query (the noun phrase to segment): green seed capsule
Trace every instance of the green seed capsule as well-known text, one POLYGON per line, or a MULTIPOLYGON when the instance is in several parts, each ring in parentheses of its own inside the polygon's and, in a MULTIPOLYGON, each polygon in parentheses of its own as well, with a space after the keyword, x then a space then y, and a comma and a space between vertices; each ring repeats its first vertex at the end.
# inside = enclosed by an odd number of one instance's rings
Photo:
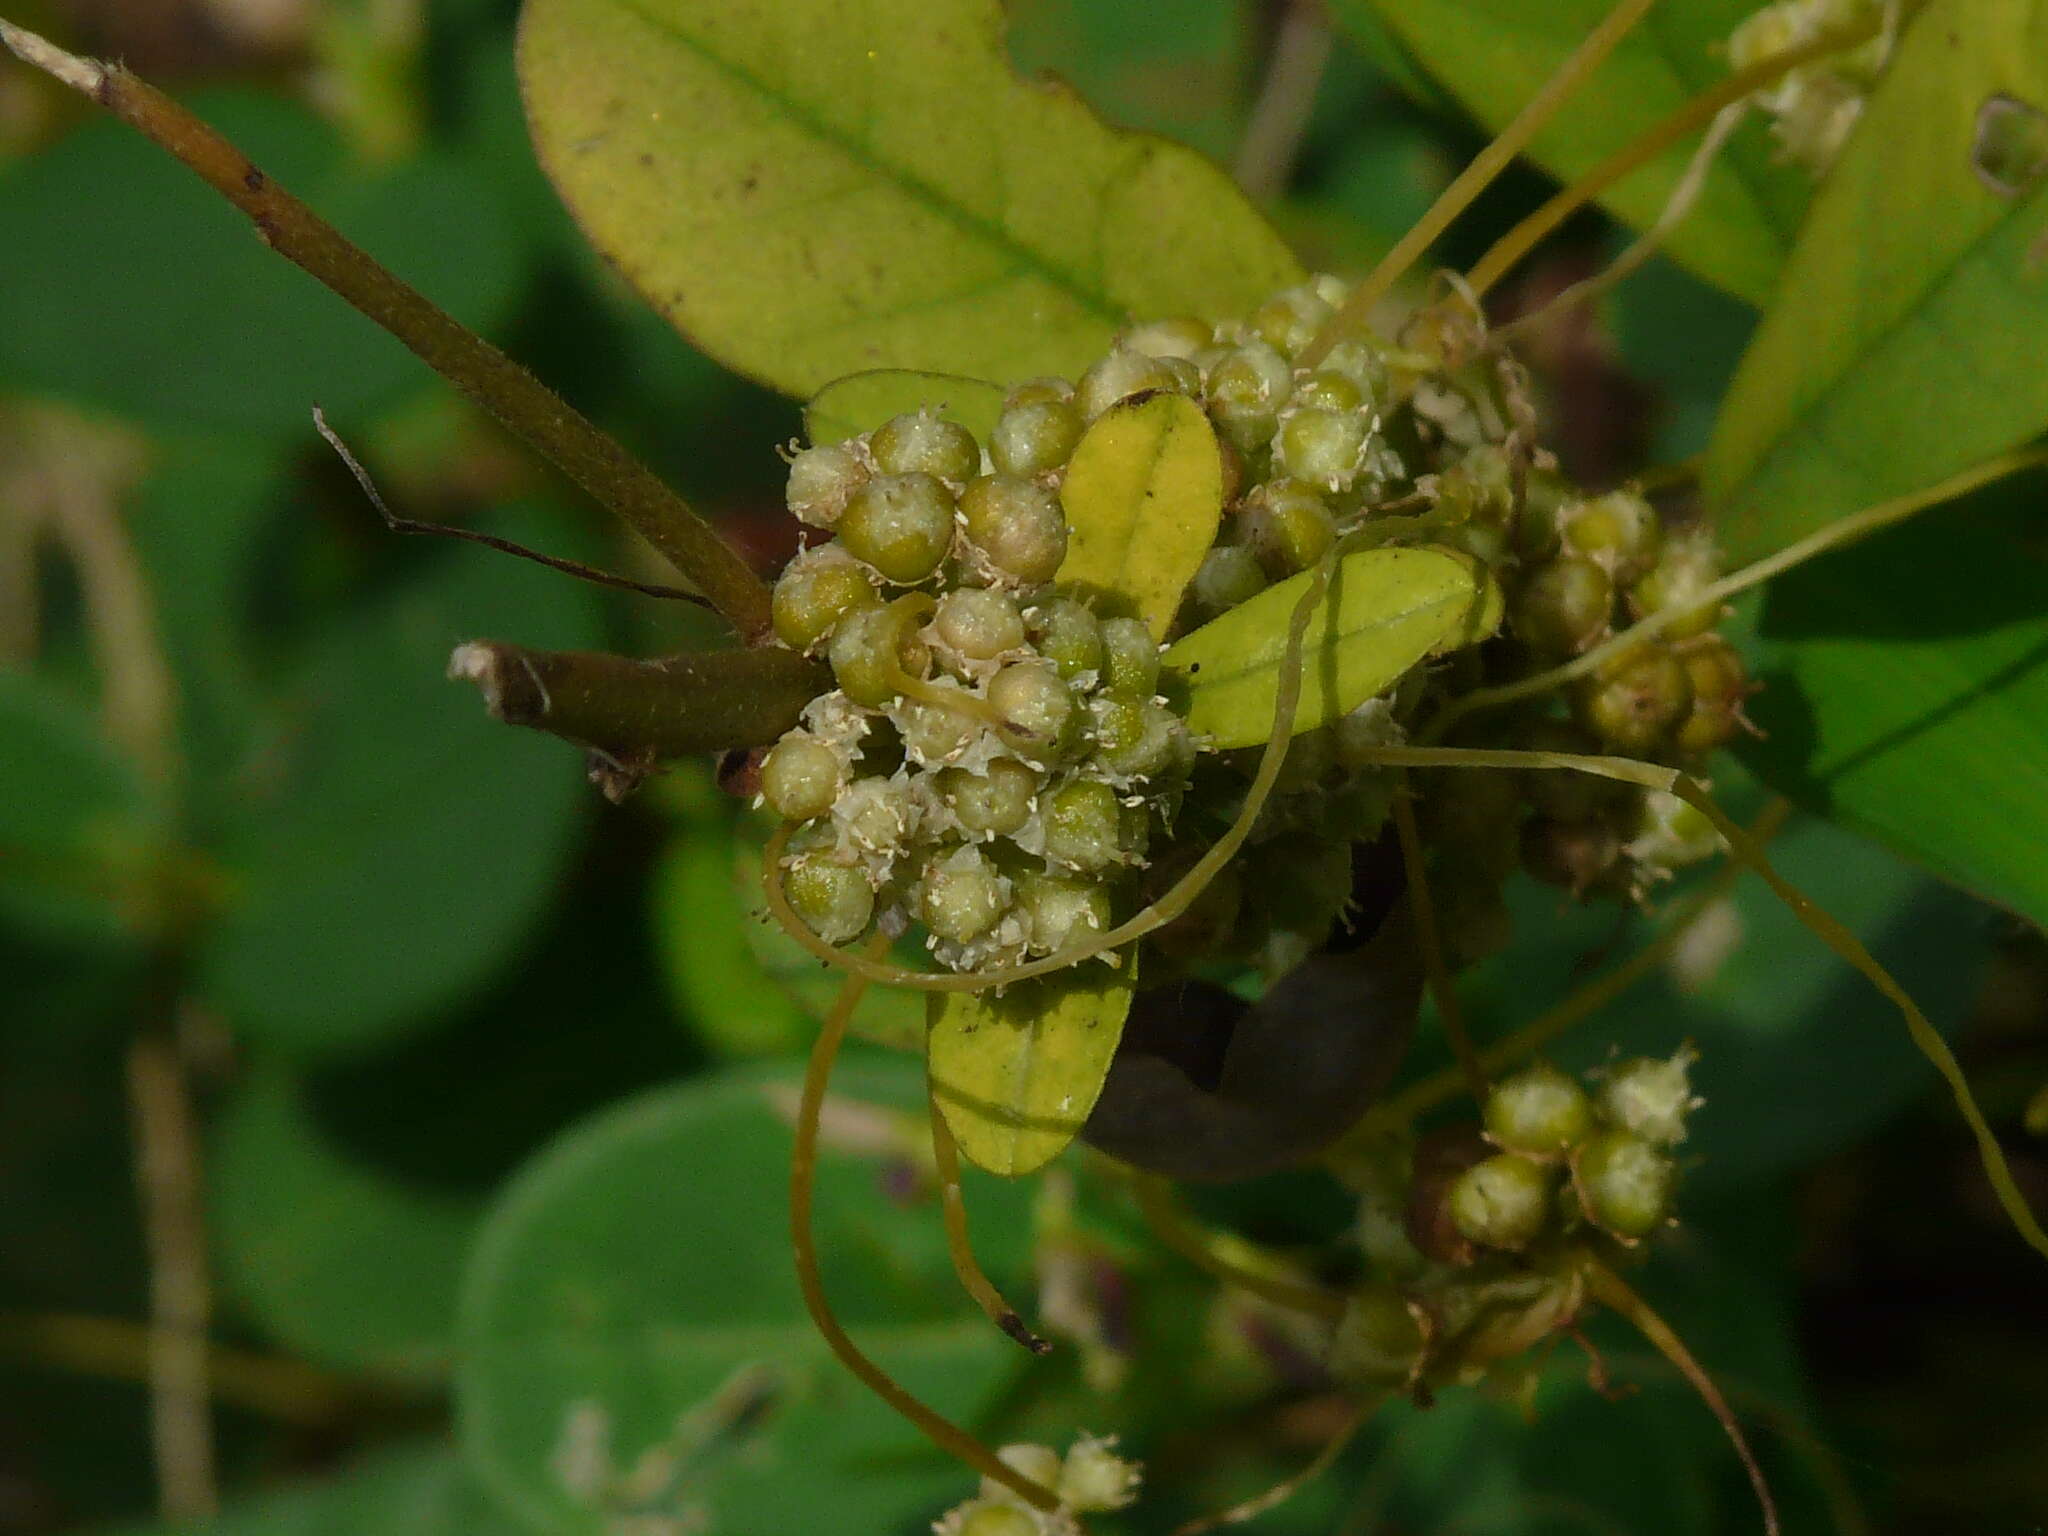
POLYGON ((959 485, 980 473, 981 449, 970 431, 933 411, 926 410, 896 416, 870 434, 869 449, 878 470, 887 475, 921 473, 959 485))
POLYGON ((1688 1117, 1698 1103, 1691 1090, 1690 1068, 1698 1056, 1687 1046, 1667 1059, 1634 1057, 1608 1068, 1598 1088, 1599 1113, 1611 1124, 1658 1146, 1672 1146, 1686 1139, 1688 1117))
POLYGON ((1290 358, 1303 349, 1335 313, 1331 304, 1306 283, 1287 290, 1258 307, 1250 317, 1249 327, 1260 339, 1290 358))
POLYGON ((791 731, 763 759, 761 770, 761 793, 766 803, 779 815, 789 821, 807 821, 828 813, 837 799, 844 776, 838 755, 822 742, 805 732, 791 731))
POLYGON ((800 451, 791 459, 785 498, 791 512, 804 522, 816 527, 829 527, 836 523, 853 495, 869 478, 869 468, 852 445, 842 443, 817 446, 800 451))
POLYGON ((1647 568, 1656 557, 1662 542, 1662 526, 1653 507, 1639 494, 1626 490, 1613 492, 1580 503, 1559 519, 1564 545, 1574 554, 1597 561, 1609 570, 1624 576, 1647 568))
POLYGON ((1101 680, 1102 690, 1121 697, 1149 698, 1156 693, 1160 669, 1160 650, 1143 621, 1125 618, 1114 618, 1102 621, 1101 632, 1103 654, 1101 680))
POLYGON ((1267 587, 1267 577, 1255 553, 1244 545, 1217 545, 1206 554, 1191 584, 1191 595, 1197 607, 1208 615, 1220 614, 1248 600, 1267 587))
POLYGON ((1023 618, 1015 600, 1006 594, 992 589, 956 588, 940 598, 931 624, 939 640, 967 659, 986 660, 1024 646, 1026 634, 1023 618))
POLYGON ((1054 862, 1083 873, 1097 872, 1118 862, 1122 851, 1122 809, 1113 790, 1107 784, 1090 780, 1075 780, 1058 789, 1044 802, 1045 856, 1054 862))
POLYGON ((1523 506, 1515 528, 1517 550, 1524 560, 1533 562, 1550 560, 1558 554, 1562 543, 1560 530, 1563 519, 1579 499, 1568 481, 1555 471, 1531 468, 1526 475, 1523 506))
POLYGON ((1348 490, 1359 478, 1366 462, 1370 422, 1356 413, 1313 407, 1288 409, 1282 413, 1273 443, 1273 463, 1281 472, 1333 492, 1348 490))
POLYGON ((861 609, 879 608, 881 600, 869 571, 836 544, 825 544, 798 554, 785 568, 774 587, 771 610, 773 626, 778 639, 794 650, 811 653, 831 637, 846 616, 861 609))
POLYGON ((1057 758, 1072 744, 1079 727, 1078 708, 1073 692, 1051 667, 1035 661, 1007 665, 990 680, 987 692, 988 701, 1034 757, 1057 758))
POLYGON ((1355 380, 1343 373, 1328 369, 1310 373, 1295 383, 1288 403, 1295 408, 1315 408, 1354 414, 1363 410, 1367 402, 1366 394, 1355 380))
POLYGON ((1170 711, 1149 701, 1111 695, 1097 698, 1090 702, 1091 730, 1097 760, 1111 773, 1123 777, 1149 778, 1168 772, 1180 759, 1180 738, 1186 734, 1185 724, 1170 711))
POLYGON ((1261 485, 1253 494, 1242 515, 1243 540, 1275 581, 1312 567, 1335 544, 1336 520, 1322 497, 1304 480, 1283 478, 1261 485))
POLYGON ((1292 391, 1292 370, 1284 357, 1267 344, 1254 341, 1229 352, 1210 369, 1207 388, 1208 410, 1221 435, 1241 453, 1250 454, 1266 446, 1276 429, 1278 413, 1292 391))
POLYGON ((784 873, 784 890, 791 906, 818 937, 831 944, 844 944, 865 934, 873 914, 873 893, 859 868, 837 862, 823 853, 814 853, 795 858, 784 873))
POLYGON ((1583 1148, 1575 1168, 1587 1217, 1612 1234, 1630 1241, 1648 1236, 1671 1217, 1676 1171, 1672 1159, 1649 1141, 1628 1131, 1609 1131, 1596 1137, 1583 1148))
POLYGON ((1067 531, 1060 505, 1050 492, 1029 480, 1006 474, 985 476, 969 484, 960 501, 967 537, 987 566, 992 578, 1024 586, 1035 586, 1051 579, 1066 556, 1067 531))
POLYGON ((1704 634, 1717 624, 1721 611, 1719 603, 1701 601, 1701 595, 1719 576, 1719 558, 1710 536, 1697 530, 1669 538, 1655 565, 1629 591, 1630 608, 1639 619, 1678 609, 1678 615, 1663 632, 1665 638, 1674 642, 1704 634))
POLYGON ((1516 636, 1540 657, 1567 658, 1589 648, 1606 634, 1612 613, 1613 587, 1606 570, 1591 560, 1567 557, 1554 560, 1527 575, 1511 601, 1511 623, 1516 636))
POLYGON ((1056 598, 1033 607, 1025 616, 1027 631, 1040 655, 1054 666, 1062 678, 1072 683, 1089 674, 1099 678, 1105 658, 1101 624, 1087 606, 1070 599, 1056 598))
POLYGON ((1008 409, 1023 405, 1050 401, 1071 402, 1074 396, 1074 388, 1066 379, 1054 376, 1041 376, 1013 386, 1005 397, 1004 406, 1008 409))
POLYGON ((1485 1128, 1491 1140, 1504 1150, 1533 1156, 1548 1156, 1561 1153, 1583 1140, 1595 1130, 1591 1100, 1577 1080, 1548 1062, 1536 1062, 1492 1085, 1484 1105, 1485 1128))
POLYGON ((920 913, 927 927, 940 938, 966 944, 992 930, 1008 908, 1011 895, 1010 883, 976 846, 963 846, 934 858, 926 866, 920 884, 920 913))
POLYGON ((863 608, 849 615, 833 634, 828 656, 839 688, 854 702, 873 708, 884 708, 898 696, 896 674, 900 671, 921 677, 929 661, 928 648, 916 639, 918 611, 900 603, 883 607, 863 608))
POLYGON ((1449 1215, 1462 1237, 1487 1247, 1519 1251, 1540 1236, 1550 1217, 1550 1171, 1536 1161, 1511 1153, 1501 1153, 1466 1170, 1453 1183, 1448 1198, 1449 1215))
POLYGON ((974 833, 1008 835, 1019 831, 1029 819, 1041 781, 1039 773, 1016 759, 995 758, 980 774, 957 768, 944 769, 939 778, 940 792, 964 829, 974 833))
POLYGON ((1364 1386, 1385 1386, 1405 1383, 1414 1375, 1423 1355, 1424 1341, 1422 1329, 1401 1293, 1391 1285, 1376 1283, 1363 1286, 1350 1295, 1335 1332, 1328 1361, 1329 1370, 1339 1381, 1364 1386))
POLYGON ((1029 479, 1062 468, 1070 458, 1084 426, 1079 411, 1067 400, 1031 400, 1006 407, 991 432, 990 455, 996 471, 1029 479))
POLYGON ((1112 908, 1109 890, 1097 880, 1033 872, 1021 876, 1016 883, 1017 906, 1030 925, 1029 947, 1035 954, 1054 954, 1112 926, 1112 908))
POLYGON ((861 487, 849 502, 837 528, 843 547, 893 582, 905 585, 923 581, 935 571, 951 544, 954 526, 953 499, 941 481, 925 472, 878 476, 861 487))
POLYGON ((1176 374, 1159 360, 1125 347, 1117 347, 1086 371, 1076 387, 1074 402, 1083 417, 1091 421, 1125 399, 1148 392, 1174 390, 1179 386, 1176 374))
POLYGON ((1702 636, 1687 643, 1679 653, 1690 691, 1690 705, 1675 733, 1675 744, 1682 753, 1703 755, 1729 743, 1743 727, 1742 705, 1752 691, 1746 668, 1734 646, 1717 636, 1702 636))
POLYGON ((1571 698, 1577 720, 1617 752, 1645 758, 1662 747, 1692 705, 1691 684, 1684 666, 1670 650, 1658 647, 1628 657, 1603 675, 1584 678, 1575 687, 1571 698))

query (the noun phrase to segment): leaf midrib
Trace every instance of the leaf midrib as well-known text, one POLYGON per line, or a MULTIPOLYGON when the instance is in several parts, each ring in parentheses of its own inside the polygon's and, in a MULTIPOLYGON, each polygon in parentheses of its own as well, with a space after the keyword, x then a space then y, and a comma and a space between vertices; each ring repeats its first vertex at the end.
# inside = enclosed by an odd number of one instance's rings
MULTIPOLYGON (((873 151, 740 64, 720 54, 664 18, 651 14, 636 0, 614 0, 620 6, 728 79, 757 95, 811 137, 836 150, 859 167, 898 189, 1015 262, 1018 270, 1035 275, 1071 297, 1097 317, 1116 325, 1127 319, 1124 312, 1099 286, 1086 283, 1079 274, 1050 260, 1044 253, 1017 240, 1009 230, 969 209, 910 171, 881 160, 873 151)), ((1005 79, 1005 88, 1014 88, 1015 82, 1005 79)))

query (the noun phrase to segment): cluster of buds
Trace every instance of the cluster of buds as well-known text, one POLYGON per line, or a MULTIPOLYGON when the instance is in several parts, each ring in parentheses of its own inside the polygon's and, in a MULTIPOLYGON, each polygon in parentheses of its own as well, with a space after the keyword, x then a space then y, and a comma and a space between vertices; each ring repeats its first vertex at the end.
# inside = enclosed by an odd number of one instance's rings
POLYGON ((1830 167, 1845 142, 1890 55, 1895 39, 1896 0, 1777 0, 1746 18, 1729 38, 1727 48, 1731 68, 1740 71, 1865 20, 1881 21, 1878 32, 1866 41, 1795 68, 1755 95, 1756 104, 1769 116, 1785 157, 1818 178, 1830 167))
POLYGON ((935 1536, 1069 1536, 1078 1529, 1074 1515, 1123 1509, 1135 1500, 1142 1475, 1140 1465, 1115 1454, 1116 1438, 1081 1435, 1064 1457, 1048 1446, 1016 1443, 998 1451, 1001 1460, 1025 1477, 1056 1493, 1060 1508, 1049 1512, 1024 1503, 1013 1490, 993 1478, 984 1478, 978 1494, 949 1511, 931 1526, 935 1536))

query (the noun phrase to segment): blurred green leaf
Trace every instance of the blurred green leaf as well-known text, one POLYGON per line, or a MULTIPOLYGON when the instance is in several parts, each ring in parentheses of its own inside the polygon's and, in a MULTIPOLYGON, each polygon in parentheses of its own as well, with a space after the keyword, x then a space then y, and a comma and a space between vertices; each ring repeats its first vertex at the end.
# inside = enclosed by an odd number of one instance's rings
POLYGON ((437 1445, 376 1453, 330 1477, 232 1502, 218 1518, 207 1521, 127 1525, 105 1536, 510 1536, 522 1528, 497 1511, 471 1483, 455 1455, 437 1445))
POLYGON ((896 415, 929 409, 971 431, 979 442, 986 445, 1002 406, 1004 391, 999 385, 960 376, 885 368, 851 375, 828 384, 811 398, 803 415, 811 444, 833 443, 871 431, 896 415))
MULTIPOLYGON (((1758 662, 1770 685, 1747 707, 1765 734, 1741 748, 1746 762, 1775 787, 1809 808, 1869 833, 1966 889, 2048 924, 2048 715, 2048 551, 1972 511, 1987 500, 1943 508, 1779 579, 1767 595, 1758 662)), ((2036 475, 2006 498, 2026 524, 2034 520, 2044 479, 2036 475)))
POLYGON ((2048 370, 2041 365, 2040 337, 2048 327, 2048 278, 2039 244, 2048 210, 2048 168, 2019 186, 1993 187, 1973 152, 1983 115, 2001 96, 2034 113, 2048 113, 2048 4, 2002 0, 1933 0, 1909 28, 1848 144, 1816 198, 1778 292, 1723 405, 1703 474, 1730 556, 1752 560, 1870 504, 1925 488, 2048 428, 2048 370))
MULTIPOLYGON (((1328 590, 1311 615, 1303 638, 1303 677, 1294 723, 1295 734, 1319 728, 1376 695, 1468 624, 1476 590, 1468 567, 1445 554, 1427 549, 1358 550, 1339 559, 1328 590)), ((1188 727, 1219 749, 1263 744, 1272 732, 1281 667, 1293 614, 1312 578, 1305 572, 1271 587, 1176 642, 1163 656, 1174 685, 1186 689, 1188 727)))
MULTIPOLYGON (((1341 25, 1354 28, 1369 4, 1378 20, 1491 131, 1502 129, 1611 9, 1611 0, 1339 0, 1333 11, 1341 25)), ((1728 72, 1721 44, 1754 7, 1751 0, 1695 0, 1655 6, 1533 141, 1528 154, 1561 181, 1571 182, 1642 135, 1728 72)), ((1806 199, 1802 175, 1773 162, 1771 143, 1754 128, 1734 138, 1702 186, 1697 202, 1665 242, 1671 256, 1709 281, 1756 305, 1768 298, 1806 199)), ((1657 220, 1690 159, 1693 143, 1676 145, 1618 183, 1601 200, 1617 217, 1640 230, 1657 220)), ((1367 30, 1357 40, 1370 53, 1373 40, 1367 30)))
POLYGON ((687 335, 732 367, 798 395, 859 370, 902 366, 1001 380, 1083 369, 1130 317, 1235 312, 1299 275, 1294 259, 1219 170, 1178 145, 1109 131, 1070 93, 1015 80, 1003 55, 993 0, 892 0, 854 12, 824 1, 527 0, 521 40, 522 77, 540 156, 592 240, 687 335))
MULTIPOLYGON (((286 688, 289 729, 224 835, 220 854, 233 873, 231 905, 204 945, 198 967, 203 987, 239 1030, 295 1053, 362 1047, 419 1022, 482 984, 537 918, 571 851, 588 795, 575 751, 559 742, 491 722, 472 694, 444 680, 448 654, 460 640, 499 634, 549 648, 587 648, 597 641, 590 593, 554 572, 466 550, 446 552, 420 576, 326 633, 286 688)), ((530 512, 502 519, 499 531, 543 547, 565 541, 530 512)))
POLYGON ((1054 581, 1103 605, 1106 612, 1143 619, 1155 640, 1163 640, 1171 627, 1185 591, 1215 539, 1224 499, 1223 462, 1215 432, 1200 404, 1185 395, 1166 393, 1113 407, 1091 424, 1076 446, 1059 490, 1069 532, 1068 550, 1054 581))
MULTIPOLYGON (((340 419, 385 400, 423 376, 412 354, 257 239, 245 219, 126 125, 94 119, 0 178, 0 381, 105 405, 155 425, 218 427, 303 435, 315 401, 340 419)), ((466 324, 487 328, 502 316, 522 276, 510 228, 485 184, 444 158, 429 154, 370 179, 349 172, 333 134, 311 112, 281 98, 221 91, 193 103, 279 181, 466 324)))
MULTIPOLYGON (((619 1106, 567 1135, 518 1178, 488 1222, 465 1283, 458 1401, 464 1445, 479 1476, 533 1528, 567 1535, 614 1530, 629 1511, 606 1473, 650 1467, 651 1513, 702 1519, 725 1536, 783 1536, 794 1529, 907 1530, 960 1496, 969 1479, 830 1358, 801 1305, 787 1240, 786 1172, 796 1079, 786 1070, 721 1074, 619 1106)), ((820 1155, 817 1238, 835 1308, 865 1350, 945 1414, 970 1416, 989 1406, 1021 1356, 961 1295, 946 1260, 936 1209, 909 1207, 884 1193, 893 1180, 872 1149, 900 1137, 908 1158, 920 1144, 922 1079, 914 1064, 891 1062, 843 1066, 820 1155)), ((1025 1262, 1027 1192, 978 1179, 971 1193, 985 1260, 1000 1278, 1025 1262)))
POLYGON ((1115 968, 1096 959, 995 991, 935 993, 930 1002, 929 1072, 933 1093, 963 1155, 974 1165, 1009 1178, 1032 1173, 1057 1156, 1079 1132, 1100 1095, 1131 1007, 1136 980, 1137 949, 1124 949, 1115 968))
POLYGON ((447 1369, 459 1273, 479 1210, 473 1202, 418 1188, 354 1160, 326 1136, 289 1071, 262 1065, 241 1085, 212 1130, 208 1158, 208 1212, 220 1256, 220 1279, 271 1337, 294 1353, 338 1368, 394 1375, 430 1376, 447 1369))

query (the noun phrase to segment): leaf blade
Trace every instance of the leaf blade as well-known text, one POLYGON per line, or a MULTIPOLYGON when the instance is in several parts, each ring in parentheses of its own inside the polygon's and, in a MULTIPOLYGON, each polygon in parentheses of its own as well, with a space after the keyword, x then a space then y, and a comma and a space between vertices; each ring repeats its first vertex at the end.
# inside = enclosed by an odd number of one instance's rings
MULTIPOLYGON (((1398 548, 1356 551, 1339 559, 1329 591, 1312 614, 1304 635, 1302 688, 1294 725, 1295 734, 1318 728, 1379 693, 1446 640, 1469 628, 1478 592, 1470 569, 1452 556, 1435 550, 1398 548)), ((1276 585, 1176 642, 1163 656, 1164 665, 1186 690, 1188 727, 1220 750, 1262 744, 1270 733, 1289 621, 1311 577, 1305 572, 1276 585)))
POLYGON ((1201 407, 1184 395, 1162 394, 1140 402, 1114 407, 1092 424, 1074 451, 1060 494, 1069 527, 1069 551, 1054 580, 1069 589, 1101 597, 1112 609, 1126 609, 1145 621, 1155 640, 1165 639, 1185 590, 1215 539, 1223 503, 1223 466, 1216 435, 1201 407))
POLYGON ((834 443, 869 432, 895 416, 928 408, 973 433, 978 442, 986 444, 1002 406, 1004 390, 988 381, 956 375, 905 369, 876 369, 834 380, 814 394, 803 410, 807 434, 812 445, 834 443))

